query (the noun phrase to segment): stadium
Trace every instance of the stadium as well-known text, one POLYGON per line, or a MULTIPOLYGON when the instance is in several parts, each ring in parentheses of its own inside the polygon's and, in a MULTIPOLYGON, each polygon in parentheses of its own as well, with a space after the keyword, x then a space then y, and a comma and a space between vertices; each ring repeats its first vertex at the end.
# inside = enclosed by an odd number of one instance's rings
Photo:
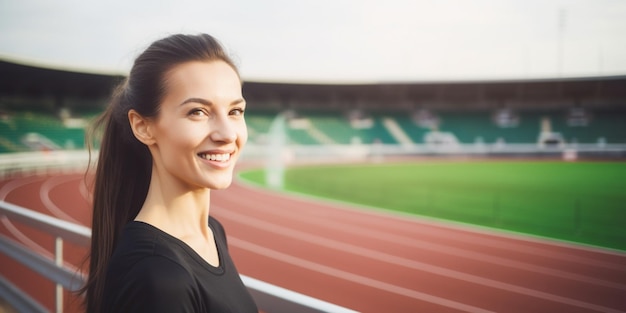
MULTIPOLYGON (((300 84, 245 81, 243 89, 248 106, 246 117, 250 138, 235 186, 215 194, 213 211, 228 229, 231 253, 262 312, 394 312, 503 311, 625 312, 622 296, 626 288, 626 219, 624 186, 626 147, 626 76, 601 77, 518 80, 358 84, 300 84)), ((78 273, 85 256, 90 230, 89 193, 84 174, 89 160, 84 139, 86 126, 105 108, 110 91, 124 77, 60 70, 1 60, 0 65, 0 154, 2 235, 2 294, 7 312, 78 312, 78 302, 72 292, 82 284, 78 273)))

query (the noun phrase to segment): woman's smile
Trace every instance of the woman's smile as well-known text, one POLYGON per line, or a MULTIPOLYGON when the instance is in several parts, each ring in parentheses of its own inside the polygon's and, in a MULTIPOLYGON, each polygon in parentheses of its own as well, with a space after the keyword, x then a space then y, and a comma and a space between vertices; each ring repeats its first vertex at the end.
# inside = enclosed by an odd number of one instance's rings
POLYGON ((204 164, 207 164, 214 168, 219 169, 223 169, 228 168, 232 165, 231 158, 231 153, 225 152, 202 152, 197 154, 198 156, 204 164))
POLYGON ((199 153, 198 156, 199 156, 203 159, 207 160, 212 161, 224 162, 229 161, 230 157, 230 153, 210 154, 212 153, 199 153))

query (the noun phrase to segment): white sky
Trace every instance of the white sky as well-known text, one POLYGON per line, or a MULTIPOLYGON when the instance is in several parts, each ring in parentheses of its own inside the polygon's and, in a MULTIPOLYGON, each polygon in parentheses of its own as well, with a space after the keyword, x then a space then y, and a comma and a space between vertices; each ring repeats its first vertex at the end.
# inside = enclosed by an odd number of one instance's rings
POLYGON ((60 66, 89 71, 127 73, 135 56, 154 40, 173 33, 209 33, 218 38, 234 57, 245 80, 292 82, 358 82, 503 79, 587 76, 626 74, 626 1, 618 0, 360 0, 248 0, 244 1, 138 0, 134 1, 114 0, 0 0, 0 58, 18 59, 56 67, 60 66))

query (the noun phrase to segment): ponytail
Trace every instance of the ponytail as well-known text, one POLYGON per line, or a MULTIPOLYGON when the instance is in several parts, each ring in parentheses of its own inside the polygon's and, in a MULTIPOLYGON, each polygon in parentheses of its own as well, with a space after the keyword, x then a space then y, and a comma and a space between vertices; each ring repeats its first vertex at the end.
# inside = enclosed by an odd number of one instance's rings
POLYGON ((127 97, 125 93, 126 84, 122 84, 116 90, 110 105, 107 109, 94 124, 91 133, 95 133, 96 129, 104 127, 97 166, 93 196, 93 208, 91 250, 89 262, 89 275, 87 283, 83 289, 86 294, 86 304, 87 312, 99 312, 102 298, 107 266, 121 232, 124 225, 133 220, 138 213, 147 195, 151 175, 152 157, 147 147, 134 138, 127 117, 128 107, 125 103, 127 97))

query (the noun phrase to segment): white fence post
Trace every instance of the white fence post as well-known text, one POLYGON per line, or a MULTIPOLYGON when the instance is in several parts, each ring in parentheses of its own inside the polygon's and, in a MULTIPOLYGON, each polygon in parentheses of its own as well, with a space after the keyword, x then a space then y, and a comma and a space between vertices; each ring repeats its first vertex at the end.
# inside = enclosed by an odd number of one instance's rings
MULTIPOLYGON (((63 239, 57 236, 55 240, 55 263, 59 268, 63 268, 63 239)), ((56 312, 59 313, 63 313, 63 287, 60 283, 56 283, 56 312)))

